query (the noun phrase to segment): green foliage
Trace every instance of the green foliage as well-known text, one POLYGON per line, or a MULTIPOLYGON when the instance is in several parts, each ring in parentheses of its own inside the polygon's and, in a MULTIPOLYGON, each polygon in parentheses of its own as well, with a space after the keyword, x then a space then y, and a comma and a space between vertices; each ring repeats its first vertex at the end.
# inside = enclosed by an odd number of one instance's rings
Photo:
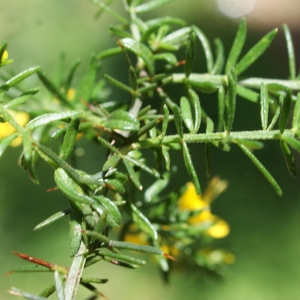
MULTIPOLYGON (((199 222, 202 211, 210 211, 211 198, 205 200, 205 192, 201 194, 200 182, 194 164, 197 158, 190 152, 189 143, 205 143, 207 174, 211 172, 211 145, 228 152, 232 145, 238 145, 245 155, 250 159, 279 195, 283 193, 275 179, 252 152, 262 148, 264 140, 279 140, 288 169, 292 176, 296 176, 295 160, 291 148, 300 153, 300 93, 293 95, 300 87, 295 75, 295 57, 291 35, 287 26, 283 27, 287 43, 290 80, 251 78, 240 80, 239 76, 265 52, 277 34, 277 29, 272 30, 259 41, 239 60, 246 38, 246 20, 242 19, 227 59, 220 39, 215 39, 216 53, 215 59, 208 39, 199 27, 186 25, 182 20, 172 17, 149 20, 140 19, 140 15, 171 1, 167 0, 144 1, 140 0, 124 1, 127 19, 108 7, 112 1, 89 0, 100 8, 98 15, 105 11, 113 15, 122 24, 109 26, 111 33, 118 37, 117 46, 92 56, 87 70, 75 87, 73 82, 79 63, 78 59, 64 74, 64 68, 60 67, 55 78, 50 78, 38 67, 29 68, 0 84, 0 114, 2 123, 7 122, 0 137, 0 155, 20 136, 23 147, 21 165, 28 173, 33 183, 40 184, 35 171, 36 162, 41 159, 54 169, 54 179, 57 187, 67 199, 68 208, 54 214, 36 226, 34 230, 41 229, 66 216, 70 215, 69 254, 74 259, 70 269, 22 254, 18 256, 37 265, 17 268, 11 272, 54 271, 54 283, 37 296, 12 288, 9 293, 29 299, 46 299, 56 291, 60 300, 75 300, 78 284, 82 285, 100 297, 106 297, 91 284, 96 283, 106 283, 107 279, 82 278, 83 269, 95 263, 104 261, 122 267, 135 269, 145 264, 144 260, 138 259, 132 254, 124 254, 122 250, 132 250, 155 255, 159 266, 166 279, 172 270, 170 262, 174 255, 179 262, 191 262, 199 267, 218 272, 226 262, 224 251, 218 250, 222 255, 221 261, 212 261, 203 249, 213 246, 214 234, 208 234, 217 221, 207 218, 199 222), (89 174, 73 166, 77 141, 82 136, 107 150, 105 161, 97 174, 89 174), (237 95, 260 106, 261 130, 239 132, 234 130, 237 95), (163 194, 172 177, 172 159, 171 150, 182 151, 183 162, 192 182, 187 188, 173 189, 171 193, 163 194), (124 83, 106 74, 99 80, 100 61, 120 54, 124 55, 128 67, 129 83, 124 83), (7 91, 16 87, 36 72, 45 89, 30 88, 13 99, 7 91), (201 105, 200 96, 204 98, 206 93, 215 93, 218 116, 216 120, 206 114, 201 105), (193 73, 197 45, 199 41, 204 50, 207 72, 203 74, 193 73), (105 85, 112 85, 129 93, 129 99, 122 101, 111 100, 105 85), (142 191, 145 185, 143 173, 147 173, 153 178, 153 182, 144 193, 143 200, 134 198, 135 189, 142 191), (179 83, 185 92, 177 98, 168 93, 168 87, 179 83), (148 165, 144 149, 152 151, 157 165, 148 165), (115 228, 121 228, 119 240, 110 240, 108 234, 115 228), (28 112, 31 120, 25 125, 18 119, 22 111, 28 112), (189 192, 194 195, 188 207, 182 208, 184 199, 189 192), (53 139, 60 145, 58 154, 48 146, 53 139), (172 133, 169 123, 174 123, 177 134, 172 133), (185 58, 180 57, 180 48, 185 49, 185 58), (158 98, 161 104, 159 109, 153 104, 158 98), (144 99, 151 99, 151 105, 144 105, 144 99), (276 109, 270 110, 270 103, 274 103, 276 109), (291 127, 288 119, 293 115, 291 127), (185 65, 179 73, 181 64, 185 65), (130 242, 130 238, 139 242, 130 242)), ((0 49, 1 67, 7 65, 2 60, 7 45, 3 44, 0 49)))

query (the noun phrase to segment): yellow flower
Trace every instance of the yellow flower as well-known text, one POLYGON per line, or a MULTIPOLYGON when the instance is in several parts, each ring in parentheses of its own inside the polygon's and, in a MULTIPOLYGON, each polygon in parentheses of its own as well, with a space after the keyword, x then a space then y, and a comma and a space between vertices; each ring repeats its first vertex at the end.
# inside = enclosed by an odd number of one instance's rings
POLYGON ((8 57, 8 53, 5 49, 4 51, 1 59, 1 63, 3 63, 7 61, 8 57))
MULTIPOLYGON (((12 116, 21 126, 25 126, 29 120, 29 114, 25 112, 23 112, 9 111, 9 112, 12 116)), ((0 123, 0 139, 1 139, 14 133, 15 131, 15 129, 10 123, 6 122, 4 123, 0 123)), ((17 137, 11 144, 11 146, 15 147, 21 144, 22 140, 21 137, 17 137)))
POLYGON ((192 225, 196 225, 200 224, 209 226, 205 233, 214 238, 222 238, 228 235, 230 231, 229 225, 223 220, 215 215, 211 214, 210 205, 215 198, 227 188, 227 181, 222 180, 218 177, 214 177, 209 184, 205 192, 201 195, 197 195, 195 187, 192 182, 187 183, 187 189, 182 195, 179 200, 179 210, 184 211, 193 211, 202 210, 197 214, 190 217, 187 222, 192 225))
POLYGON ((69 88, 66 95, 67 100, 71 101, 75 98, 76 90, 73 88, 69 88))

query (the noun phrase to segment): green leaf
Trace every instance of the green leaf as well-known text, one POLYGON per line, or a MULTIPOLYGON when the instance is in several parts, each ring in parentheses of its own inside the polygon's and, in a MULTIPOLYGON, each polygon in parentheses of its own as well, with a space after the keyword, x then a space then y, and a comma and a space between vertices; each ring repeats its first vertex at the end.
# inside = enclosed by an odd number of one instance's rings
POLYGON ((184 141, 182 144, 182 146, 184 161, 185 165, 190 176, 195 187, 196 191, 196 193, 199 195, 201 193, 201 189, 199 181, 194 167, 192 161, 187 145, 184 141))
POLYGON ((181 97, 180 102, 180 106, 182 118, 184 123, 189 131, 189 132, 193 132, 194 128, 193 119, 191 108, 189 100, 185 97, 181 97))
POLYGON ((68 101, 64 94, 60 91, 58 87, 45 75, 46 74, 38 70, 37 74, 39 78, 45 86, 53 95, 55 97, 61 101, 61 102, 70 106, 70 101, 68 101))
POLYGON ((290 90, 284 97, 283 103, 281 109, 279 121, 279 127, 280 133, 283 133, 286 127, 290 111, 291 104, 292 98, 290 90))
POLYGON ((192 26, 192 29, 196 34, 203 48, 205 55, 207 67, 207 72, 210 73, 212 72, 214 63, 213 62, 213 56, 209 42, 207 38, 204 34, 198 27, 194 26, 192 26))
POLYGON ((123 160, 127 160, 131 162, 134 165, 147 172, 151 175, 159 179, 160 175, 155 169, 149 167, 145 164, 139 160, 132 157, 128 155, 123 157, 123 160))
POLYGON ((227 73, 235 66, 238 59, 240 55, 246 39, 247 31, 247 24, 245 18, 242 18, 237 32, 231 49, 229 53, 229 54, 225 68, 225 72, 227 73))
MULTIPOLYGON (((62 192, 62 193, 66 195, 69 200, 76 203, 81 203, 89 205, 101 215, 104 211, 104 207, 111 205, 106 200, 101 198, 101 201, 93 199, 85 194, 82 189, 68 174, 63 168, 57 168, 54 173, 54 178, 57 185, 62 192)), ((119 227, 120 224, 114 221, 114 211, 112 217, 107 219, 108 225, 115 227, 119 227)), ((115 208, 112 203, 111 207, 115 208)))
POLYGON ((115 247, 119 249, 123 249, 135 251, 157 255, 162 255, 164 254, 162 250, 155 248, 157 247, 143 245, 135 244, 127 242, 119 241, 110 241, 110 245, 111 247, 115 247))
POLYGON ((132 217, 134 222, 139 226, 141 230, 150 236, 154 241, 158 240, 158 236, 157 232, 154 227, 149 220, 134 204, 130 204, 130 208, 132 217))
POLYGON ((238 144, 239 146, 246 155, 253 163, 257 168, 269 182, 275 190, 280 197, 282 195, 282 191, 280 187, 276 181, 268 171, 254 155, 247 147, 241 144, 238 144))
POLYGON ((166 104, 165 103, 163 107, 164 113, 164 117, 162 127, 162 136, 165 136, 168 126, 169 118, 169 110, 166 104))
POLYGON ((174 1, 172 0, 152 0, 135 7, 134 9, 136 13, 144 13, 150 11, 168 3, 174 1))
POLYGON ((160 46, 170 46, 170 49, 166 49, 170 51, 174 50, 178 50, 179 46, 180 46, 186 43, 186 42, 189 37, 190 31, 191 33, 191 28, 189 27, 184 27, 169 34, 163 38, 161 39, 160 46))
POLYGON ((154 60, 153 55, 149 48, 145 45, 133 39, 129 38, 124 38, 126 39, 121 39, 119 42, 125 49, 130 51, 134 53, 136 56, 141 58, 144 62, 147 67, 149 74, 153 76, 155 72, 154 60))
POLYGON ((122 222, 123 219, 121 214, 118 208, 115 203, 108 198, 105 197, 100 195, 98 196, 94 195, 93 198, 94 199, 99 203, 103 204, 102 205, 108 212, 107 220, 108 224, 114 224, 118 225, 113 227, 119 227, 119 226, 122 222))
POLYGON ((69 208, 62 211, 60 211, 54 214, 42 222, 35 226, 36 227, 32 230, 39 230, 51 224, 65 216, 70 213, 70 209, 69 208))
POLYGON ((199 81, 188 79, 188 83, 194 88, 200 91, 200 92, 209 93, 213 93, 218 91, 219 85, 216 84, 212 82, 208 81, 199 81))
POLYGON ((153 57, 155 61, 158 60, 163 60, 170 64, 175 66, 177 63, 177 59, 175 55, 171 53, 167 53, 163 52, 164 53, 159 53, 154 55, 153 57))
POLYGON ((133 67, 131 66, 130 65, 129 72, 129 82, 131 87, 134 91, 138 89, 137 76, 135 71, 133 67))
POLYGON ((90 59, 89 67, 87 72, 86 73, 82 78, 78 84, 76 91, 74 102, 74 103, 78 103, 80 99, 86 101, 84 102, 89 102, 90 98, 91 100, 92 92, 94 87, 98 69, 99 69, 99 62, 96 60, 95 55, 92 55, 90 59))
POLYGON ((214 40, 214 42, 216 46, 216 59, 215 63, 211 72, 213 74, 221 74, 222 70, 223 70, 225 58, 224 55, 224 47, 222 41, 218 38, 214 40))
POLYGON ((212 133, 214 130, 214 123, 213 123, 212 119, 207 116, 206 117, 206 133, 212 133))
POLYGON ((20 296, 26 299, 35 300, 47 300, 47 298, 42 297, 35 295, 27 293, 21 290, 14 287, 13 287, 7 292, 10 294, 16 296, 20 296))
POLYGON ((113 112, 110 117, 106 122, 104 126, 110 129, 114 130, 119 129, 117 130, 130 131, 138 131, 140 128, 140 124, 139 122, 133 115, 126 111, 122 111, 118 110, 113 112))
POLYGON ((126 255, 120 254, 115 253, 110 251, 106 249, 101 249, 96 252, 100 255, 103 256, 104 260, 105 258, 109 258, 111 260, 116 260, 119 262, 123 262, 136 265, 145 265, 146 263, 146 261, 132 257, 126 255))
POLYGON ((170 176, 168 172, 166 172, 163 177, 163 179, 159 179, 157 180, 145 191, 144 196, 145 201, 148 202, 152 201, 154 197, 155 198, 169 183, 169 178, 170 176))
POLYGON ((107 141, 100 136, 99 135, 98 140, 102 146, 106 148, 112 152, 120 155, 121 157, 121 154, 119 150, 115 147, 112 145, 107 141))
POLYGON ((59 121, 63 120, 80 116, 83 113, 79 111, 63 111, 65 112, 55 113, 50 113, 41 115, 31 120, 25 127, 26 129, 31 130, 35 129, 36 128, 50 123, 51 122, 55 121, 59 121))
POLYGON ((112 155, 114 156, 109 157, 103 166, 102 170, 105 171, 109 171, 107 170, 111 169, 115 168, 119 161, 120 161, 121 157, 122 156, 116 155, 112 155))
POLYGON ((217 132, 219 132, 223 131, 224 125, 225 106, 225 90, 223 85, 221 85, 218 91, 218 119, 217 132))
POLYGON ((263 148, 264 146, 264 144, 262 142, 253 140, 237 139, 233 140, 239 144, 242 144, 248 148, 248 149, 255 150, 259 150, 263 148))
POLYGON ((294 130, 298 130, 296 129, 300 128, 300 93, 298 93, 297 96, 296 102, 294 107, 292 123, 292 127, 294 130))
POLYGON ((50 285, 39 294, 39 296, 45 297, 47 298, 49 297, 54 293, 56 289, 55 284, 52 284, 50 285))
POLYGON ((21 167, 25 170, 27 171, 31 181, 36 184, 41 184, 41 182, 38 178, 36 174, 35 168, 36 156, 36 151, 33 151, 31 156, 28 161, 26 158, 24 153, 21 158, 21 167))
POLYGON ((283 29, 287 45, 288 56, 289 66, 290 75, 289 79, 294 80, 295 80, 296 76, 296 69, 295 54, 293 42, 292 38, 291 33, 287 24, 283 24, 283 29))
POLYGON ((228 88, 225 101, 225 128, 227 132, 230 132, 232 127, 235 113, 236 99, 237 79, 234 69, 227 74, 228 80, 228 88))
POLYGON ((108 282, 108 279, 91 278, 81 278, 80 282, 83 283, 91 283, 104 284, 108 282))
POLYGON ((154 119, 148 122, 143 126, 134 134, 130 136, 127 140, 127 144, 137 140, 141 137, 148 133, 151 135, 151 130, 155 129, 155 128, 162 119, 162 117, 157 118, 159 119, 154 119))
POLYGON ((116 26, 110 25, 109 28, 110 32, 114 35, 124 38, 132 38, 132 37, 131 33, 128 32, 116 26))
POLYGON ((6 275, 7 276, 13 273, 23 273, 38 272, 36 273, 43 272, 52 272, 52 270, 47 267, 41 265, 33 264, 35 265, 30 264, 32 265, 27 265, 18 267, 13 269, 9 271, 6 275))
POLYGON ((298 152, 300 153, 300 141, 294 138, 288 137, 284 137, 284 140, 293 148, 298 152))
POLYGON ((6 109, 10 109, 14 107, 18 106, 22 104, 29 99, 39 91, 39 88, 35 88, 27 91, 23 93, 18 97, 5 104, 4 106, 6 109))
POLYGON ((69 228, 69 254, 72 259, 77 253, 82 239, 81 220, 75 213, 71 211, 70 215, 69 228))
POLYGON ((173 24, 183 26, 185 26, 186 22, 183 20, 182 19, 170 16, 167 16, 165 17, 153 19, 148 20, 150 21, 146 21, 146 23, 149 27, 156 26, 160 27, 163 25, 169 24, 173 24))
POLYGON ((168 147, 163 145, 162 148, 162 152, 165 162, 166 166, 166 170, 169 171, 170 171, 170 160, 169 149, 168 147))
POLYGON ((278 31, 277 29, 274 29, 263 37, 258 43, 253 46, 237 64, 235 68, 236 74, 239 75, 243 72, 257 60, 265 51, 268 48, 275 37, 278 31))
POLYGON ((66 79, 64 86, 65 91, 68 91, 71 86, 74 76, 75 73, 80 64, 81 61, 78 58, 73 64, 69 71, 67 76, 66 79))
POLYGON ((260 96, 261 116, 262 129, 265 130, 267 129, 268 123, 268 113, 269 109, 268 94, 267 90, 263 82, 261 83, 260 96))
POLYGON ((109 7, 109 6, 102 2, 97 0, 88 0, 92 3, 93 3, 99 7, 100 7, 100 9, 105 11, 114 17, 118 20, 125 25, 129 24, 128 23, 127 19, 126 19, 123 17, 118 13, 114 10, 109 7))
POLYGON ((142 190, 143 188, 139 180, 138 176, 134 170, 132 164, 127 159, 123 158, 123 162, 128 173, 131 180, 136 187, 137 189, 142 190))
POLYGON ((120 81, 117 80, 106 74, 104 76, 106 80, 110 82, 110 83, 123 90, 130 93, 130 94, 134 94, 135 92, 132 88, 124 84, 120 81))
POLYGON ((237 95, 238 95, 250 101, 257 103, 260 101, 260 94, 252 90, 242 86, 238 84, 237 87, 237 95))
MULTIPOLYGON (((275 113, 271 121, 269 127, 268 125, 267 131, 272 130, 274 126, 277 121, 280 114, 281 107, 279 104, 276 109, 275 113)), ((282 94, 282 98, 283 99, 283 96, 282 94)), ((282 100, 282 102, 284 101, 282 100)))
POLYGON ((183 133, 182 118, 181 113, 179 108, 175 103, 172 107, 174 115, 174 119, 176 127, 177 132, 181 139, 183 139, 183 133))
POLYGON ((64 137, 63 143, 60 151, 60 155, 59 155, 61 159, 66 160, 72 151, 76 141, 77 135, 79 130, 80 120, 77 118, 73 118, 69 124, 67 128, 66 133, 64 137))
POLYGON ((64 289, 63 285, 63 281, 61 277, 60 278, 60 274, 56 271, 54 273, 55 284, 58 297, 59 300, 65 300, 64 289))
POLYGON ((190 89, 189 88, 188 93, 189 97, 192 108, 193 113, 194 127, 191 133, 197 133, 200 127, 201 123, 201 107, 199 98, 197 94, 194 90, 190 89))
POLYGON ((4 84, 0 86, 0 91, 2 90, 6 91, 20 82, 24 80, 33 74, 37 72, 40 68, 39 66, 37 67, 33 67, 26 70, 20 73, 13 77, 9 80, 4 83, 4 84))
POLYGON ((185 72, 186 77, 188 78, 192 70, 193 65, 194 63, 196 48, 196 36, 195 32, 191 32, 191 33, 189 41, 186 52, 186 61, 184 70, 185 72))
POLYGON ((286 164, 289 172, 293 178, 296 178, 297 174, 297 169, 294 156, 293 155, 289 147, 288 146, 286 141, 282 140, 280 140, 280 144, 282 152, 283 152, 286 164))
POLYGON ((122 48, 120 47, 113 47, 115 48, 111 48, 103 51, 99 53, 96 57, 97 60, 100 60, 114 56, 118 54, 122 53, 122 48))
POLYGON ((206 169, 206 173, 207 177, 210 177, 211 175, 212 164, 211 149, 211 144, 207 142, 205 144, 205 155, 206 169))
POLYGON ((14 133, 10 135, 1 139, 0 140, 0 158, 4 152, 11 143, 13 141, 19 136, 19 133, 14 133))
POLYGON ((90 291, 94 293, 95 295, 88 298, 87 300, 95 300, 99 297, 103 297, 105 300, 105 298, 107 299, 100 291, 91 284, 89 283, 82 282, 82 280, 80 280, 80 284, 90 291))
POLYGON ((276 95, 280 95, 284 93, 288 93, 289 89, 288 87, 282 84, 276 83, 270 83, 266 85, 267 90, 271 93, 275 94, 276 95))
POLYGON ((32 161, 33 152, 32 149, 32 140, 30 132, 27 130, 26 130, 22 132, 23 151, 23 153, 24 158, 27 162, 31 162, 34 163, 34 161, 32 161))

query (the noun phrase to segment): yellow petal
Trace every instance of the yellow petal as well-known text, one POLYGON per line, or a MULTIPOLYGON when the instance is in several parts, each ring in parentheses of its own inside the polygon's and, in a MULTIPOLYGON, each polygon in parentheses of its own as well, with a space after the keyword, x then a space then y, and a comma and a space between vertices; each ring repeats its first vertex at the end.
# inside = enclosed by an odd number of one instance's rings
POLYGON ((192 182, 188 182, 187 184, 187 188, 186 190, 179 199, 179 210, 183 211, 186 210, 197 210, 205 208, 208 205, 202 200, 201 196, 197 195, 195 187, 193 183, 192 182))
POLYGON ((29 114, 26 112, 21 112, 9 111, 10 113, 20 125, 24 127, 28 122, 30 117, 29 118, 29 114))
POLYGON ((2 63, 6 62, 8 58, 8 53, 5 49, 2 56, 1 63, 2 63))
MULTIPOLYGON (((23 112, 9 111, 9 112, 14 119, 22 126, 25 126, 29 120, 29 114, 25 112, 23 112)), ((15 132, 15 128, 7 122, 3 123, 0 123, 0 139, 10 135, 15 132)), ((15 147, 21 144, 21 138, 16 138, 11 144, 11 146, 15 147)))
POLYGON ((214 238, 219 239, 217 238, 222 238, 226 237, 229 233, 230 232, 230 228, 227 222, 221 219, 216 216, 212 215, 214 223, 211 227, 206 230, 207 234, 214 238))
POLYGON ((203 199, 207 204, 211 204, 212 202, 216 197, 227 189, 228 183, 226 180, 221 180, 218 176, 214 176, 216 177, 213 177, 205 191, 203 195, 203 199))
POLYGON ((66 95, 67 100, 68 100, 70 101, 74 99, 76 92, 77 91, 73 88, 69 88, 66 95))
POLYGON ((211 217, 212 215, 208 207, 203 211, 202 211, 198 214, 189 218, 187 221, 190 224, 196 224, 194 225, 201 223, 209 221, 210 224, 211 222, 211 217))

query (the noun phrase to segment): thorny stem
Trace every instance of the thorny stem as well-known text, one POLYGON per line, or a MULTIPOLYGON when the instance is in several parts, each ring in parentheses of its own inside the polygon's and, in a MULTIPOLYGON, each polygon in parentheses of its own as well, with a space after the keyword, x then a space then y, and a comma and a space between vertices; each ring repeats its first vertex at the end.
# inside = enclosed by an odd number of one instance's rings
MULTIPOLYGON (((184 134, 183 138, 186 143, 195 143, 212 142, 216 142, 224 140, 224 138, 228 138, 230 142, 230 140, 269 140, 281 139, 283 137, 294 137, 295 133, 291 130, 286 130, 281 135, 279 130, 274 130, 268 131, 259 130, 255 131, 251 131, 231 132, 228 135, 226 132, 216 133, 210 133, 188 134, 184 134)), ((181 143, 181 138, 177 135, 170 135, 162 138, 158 137, 145 140, 134 144, 134 148, 136 149, 152 147, 159 147, 163 144, 181 143)))
MULTIPOLYGON (((289 88, 293 90, 300 90, 300 80, 284 80, 276 79, 256 78, 250 78, 243 80, 239 81, 239 84, 245 87, 251 88, 260 89, 261 83, 268 84, 279 84, 289 88)), ((190 74, 189 79, 196 81, 206 81, 217 84, 223 84, 225 80, 226 82, 227 80, 227 76, 225 75, 200 74, 198 74, 194 73, 190 74)), ((172 79, 173 83, 183 83, 186 79, 186 78, 185 74, 181 73, 174 73, 176 74, 172 74, 172 79)))

